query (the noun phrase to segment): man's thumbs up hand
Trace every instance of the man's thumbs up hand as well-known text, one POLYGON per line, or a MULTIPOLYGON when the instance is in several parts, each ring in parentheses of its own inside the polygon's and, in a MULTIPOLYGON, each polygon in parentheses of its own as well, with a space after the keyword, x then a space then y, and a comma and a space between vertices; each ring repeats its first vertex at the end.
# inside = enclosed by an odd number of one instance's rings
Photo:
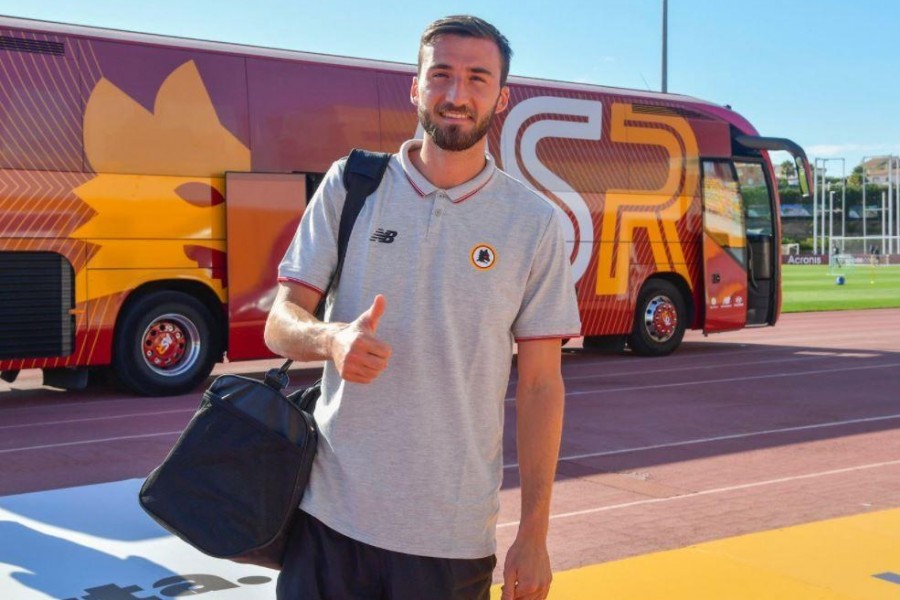
POLYGON ((377 332, 379 322, 385 311, 386 303, 384 296, 379 294, 375 298, 370 308, 359 317, 356 322, 359 324, 360 328, 373 334, 377 332))
POLYGON ((331 355, 341 376, 346 381, 356 383, 370 383, 387 367, 392 348, 375 337, 380 320, 386 309, 386 299, 380 294, 375 297, 371 306, 354 321, 342 327, 333 340, 331 355))

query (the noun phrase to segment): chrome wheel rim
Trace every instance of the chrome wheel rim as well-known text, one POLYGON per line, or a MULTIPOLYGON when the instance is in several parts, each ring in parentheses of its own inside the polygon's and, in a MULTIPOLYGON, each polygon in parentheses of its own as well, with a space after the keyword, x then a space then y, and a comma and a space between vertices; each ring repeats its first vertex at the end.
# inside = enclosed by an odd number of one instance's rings
POLYGON ((197 363, 201 349, 201 342, 198 328, 191 320, 180 314, 168 313, 155 318, 145 329, 141 338, 141 354, 147 367, 155 373, 165 377, 177 377, 191 370, 197 363))
POLYGON ((657 295, 650 300, 647 305, 644 314, 644 323, 645 329, 650 338, 659 343, 664 343, 672 339, 678 327, 678 316, 676 307, 670 298, 664 295, 657 295))

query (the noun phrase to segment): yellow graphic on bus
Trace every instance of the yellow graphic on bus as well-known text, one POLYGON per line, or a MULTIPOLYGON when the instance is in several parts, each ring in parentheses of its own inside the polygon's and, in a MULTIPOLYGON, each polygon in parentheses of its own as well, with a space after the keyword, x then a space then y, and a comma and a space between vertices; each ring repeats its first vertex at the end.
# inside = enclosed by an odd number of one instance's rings
POLYGON ((690 286, 691 281, 676 224, 687 212, 696 193, 699 180, 698 146, 692 129, 684 118, 674 115, 636 113, 631 104, 616 103, 611 106, 611 140, 615 143, 624 143, 662 146, 669 155, 667 178, 663 186, 657 190, 611 189, 607 191, 600 239, 604 242, 613 240, 612 249, 602 247, 599 253, 596 287, 596 295, 622 295, 628 292, 631 253, 635 230, 644 228, 649 239, 656 268, 661 271, 670 271, 680 274, 690 286))
MULTIPOLYGON (((75 193, 97 213, 71 236, 90 241, 100 247, 87 263, 87 269, 171 269, 171 278, 180 277, 179 269, 196 271, 198 264, 191 257, 198 247, 220 252, 224 250, 225 226, 224 171, 248 171, 251 167, 251 151, 219 121, 215 108, 194 62, 188 61, 173 71, 160 86, 152 113, 107 80, 102 78, 92 91, 85 110, 84 141, 86 157, 97 176, 75 189, 75 193)), ((135 282, 126 283, 119 277, 95 277, 88 293, 89 300, 131 289, 135 282)), ((225 300, 222 283, 211 278, 206 282, 225 300)))

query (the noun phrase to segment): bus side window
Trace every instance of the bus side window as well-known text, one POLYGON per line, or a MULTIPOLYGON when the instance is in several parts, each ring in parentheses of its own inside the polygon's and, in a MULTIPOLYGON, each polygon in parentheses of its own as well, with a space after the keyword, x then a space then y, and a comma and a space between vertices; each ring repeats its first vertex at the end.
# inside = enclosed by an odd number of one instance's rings
POLYGON ((762 165, 758 163, 736 163, 740 191, 744 201, 746 221, 746 230, 749 235, 773 235, 774 231, 772 208, 772 201, 762 165))

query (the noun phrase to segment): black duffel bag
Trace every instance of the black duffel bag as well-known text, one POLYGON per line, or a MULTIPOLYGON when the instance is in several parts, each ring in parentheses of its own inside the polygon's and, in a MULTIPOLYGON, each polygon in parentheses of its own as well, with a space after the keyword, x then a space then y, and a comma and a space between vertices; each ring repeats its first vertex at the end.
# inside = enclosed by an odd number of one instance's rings
POLYGON ((286 396, 281 392, 287 385, 288 361, 282 368, 269 370, 264 382, 235 375, 224 375, 217 378, 204 394, 199 408, 162 464, 149 475, 140 490, 139 501, 144 510, 165 528, 205 554, 277 569, 281 567, 287 538, 308 481, 316 448, 318 431, 311 413, 320 392, 320 382, 286 396))
MULTIPOLYGON (((139 492, 139 503, 161 526, 208 555, 280 569, 285 548, 312 466, 319 434, 312 413, 321 390, 321 382, 286 396, 281 392, 288 384, 289 359, 281 368, 268 371, 264 382, 235 375, 219 376, 205 392, 199 408, 162 464, 149 475, 139 492)), ((337 265, 329 289, 340 276, 349 239, 358 216, 369 195, 379 186, 392 155, 354 149, 346 160, 343 182, 347 191, 339 225, 337 265)), ((322 319, 325 292, 316 313, 322 319)))

